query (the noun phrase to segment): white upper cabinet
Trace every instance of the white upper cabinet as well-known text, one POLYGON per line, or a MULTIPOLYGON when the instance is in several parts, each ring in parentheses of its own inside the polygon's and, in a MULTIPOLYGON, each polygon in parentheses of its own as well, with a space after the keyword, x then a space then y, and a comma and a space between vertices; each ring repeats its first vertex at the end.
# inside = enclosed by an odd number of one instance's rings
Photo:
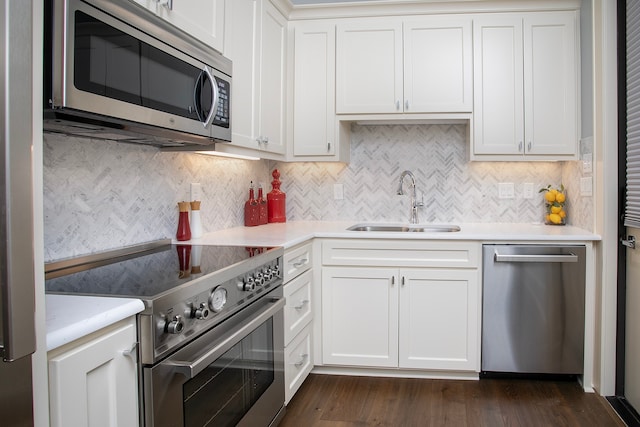
POLYGON ((224 44, 224 32, 225 0, 132 0, 151 10, 170 23, 215 49, 222 52, 224 44))
POLYGON ((287 22, 283 15, 267 0, 235 0, 227 5, 227 27, 224 54, 233 61, 233 83, 231 104, 232 112, 232 142, 228 144, 218 144, 216 150, 242 154, 256 154, 270 159, 270 154, 277 154, 274 158, 279 159, 285 152, 286 129, 285 124, 286 43, 287 31, 287 22))
POLYGON ((570 160, 576 157, 578 137, 578 104, 579 100, 578 49, 576 37, 576 12, 541 12, 522 14, 494 14, 478 16, 474 21, 474 117, 472 159, 485 160, 570 160))
POLYGON ((351 20, 337 25, 336 84, 336 110, 337 114, 471 112, 472 105, 472 21, 470 16, 426 16, 418 18, 396 18, 351 20))
POLYGON ((292 120, 290 144, 287 160, 338 161, 347 161, 349 156, 348 138, 340 138, 341 127, 335 113, 335 84, 336 26, 335 22, 319 21, 299 21, 291 26, 293 82, 291 83, 293 96, 292 120))

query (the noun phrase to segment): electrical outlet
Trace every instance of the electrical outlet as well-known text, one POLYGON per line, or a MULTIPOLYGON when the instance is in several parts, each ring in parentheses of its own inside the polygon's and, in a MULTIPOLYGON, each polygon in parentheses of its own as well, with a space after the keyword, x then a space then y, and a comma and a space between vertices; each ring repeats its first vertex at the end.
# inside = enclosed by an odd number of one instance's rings
POLYGON ((523 198, 526 199, 532 199, 534 196, 533 187, 533 183, 524 183, 523 186, 523 198))
POLYGON ((334 200, 343 200, 344 198, 344 191, 343 184, 334 184, 333 191, 334 189, 334 200))
POLYGON ((498 183, 498 195, 499 199, 512 199, 515 197, 514 184, 512 183, 498 183))
POLYGON ((584 177, 580 179, 580 192, 582 196, 592 196, 593 189, 592 178, 593 177, 584 177))
POLYGON ((202 199, 202 188, 200 183, 191 183, 190 188, 190 201, 201 201, 202 199))

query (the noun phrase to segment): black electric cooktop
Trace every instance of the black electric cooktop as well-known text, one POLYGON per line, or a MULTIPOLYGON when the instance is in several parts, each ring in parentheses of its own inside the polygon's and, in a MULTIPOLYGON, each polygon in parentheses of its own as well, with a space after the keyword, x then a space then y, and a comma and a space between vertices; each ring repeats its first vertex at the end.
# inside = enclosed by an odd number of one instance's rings
MULTIPOLYGON (((269 249, 270 248, 251 248, 234 246, 182 245, 170 244, 155 249, 123 257, 121 256, 107 264, 53 278, 47 278, 45 282, 46 293, 58 293, 103 296, 134 297, 149 299, 204 275, 210 274, 248 259, 269 249)), ((48 277, 64 273, 46 273, 48 277)))

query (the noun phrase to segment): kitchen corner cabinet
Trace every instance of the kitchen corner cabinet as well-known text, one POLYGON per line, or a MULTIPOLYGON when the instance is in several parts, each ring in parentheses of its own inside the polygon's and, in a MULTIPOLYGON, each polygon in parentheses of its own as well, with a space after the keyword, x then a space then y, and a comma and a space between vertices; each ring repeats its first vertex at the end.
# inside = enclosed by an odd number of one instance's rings
POLYGON ((131 317, 95 333, 49 352, 48 357, 50 408, 50 422, 52 427, 81 426, 138 426, 138 379, 136 344, 136 329, 135 318, 131 317))
POLYGON ((374 241, 323 241, 322 302, 322 364, 376 368, 404 368, 411 369, 478 372, 480 367, 480 311, 479 244, 470 242, 374 241))
POLYGON ((474 104, 472 160, 570 160, 576 158, 578 137, 578 97, 579 77, 578 73, 577 12, 534 12, 523 14, 485 14, 474 19, 474 104))
POLYGON ((225 0, 132 0, 135 2, 154 12, 165 20, 222 53, 224 44, 224 36, 225 0))
POLYGON ((313 368, 312 335, 313 306, 312 293, 313 276, 312 267, 312 243, 305 243, 286 250, 283 259, 283 266, 284 296, 286 300, 284 311, 284 336, 285 348, 284 352, 285 372, 285 404, 288 404, 313 368))
POLYGON ((341 23, 337 25, 336 62, 336 113, 341 114, 382 113, 420 113, 471 112, 473 104, 472 93, 472 17, 439 15, 416 18, 364 18, 341 23))
POLYGON ((304 160, 319 161, 348 161, 349 157, 348 137, 340 136, 341 127, 335 113, 335 54, 336 26, 334 22, 318 21, 299 21, 291 24, 291 39, 292 52, 290 56, 293 63, 293 106, 291 110, 292 118, 292 136, 289 146, 287 160, 296 161, 304 160))
POLYGON ((279 159, 285 155, 286 130, 285 121, 287 20, 269 0, 234 0, 227 3, 226 12, 227 27, 224 54, 233 61, 233 86, 231 103, 232 113, 232 142, 228 144, 217 144, 216 150, 240 154, 256 154, 261 157, 279 159))

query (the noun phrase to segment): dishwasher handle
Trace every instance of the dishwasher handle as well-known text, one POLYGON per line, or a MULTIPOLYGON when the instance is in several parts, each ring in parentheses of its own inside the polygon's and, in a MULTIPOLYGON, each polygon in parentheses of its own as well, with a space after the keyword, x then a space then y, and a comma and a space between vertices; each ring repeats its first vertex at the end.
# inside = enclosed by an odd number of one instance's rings
POLYGON ((560 263, 578 262, 578 256, 572 253, 564 254, 528 254, 524 255, 516 254, 501 254, 496 251, 494 257, 495 262, 509 262, 538 263, 547 263, 551 262, 560 263))

